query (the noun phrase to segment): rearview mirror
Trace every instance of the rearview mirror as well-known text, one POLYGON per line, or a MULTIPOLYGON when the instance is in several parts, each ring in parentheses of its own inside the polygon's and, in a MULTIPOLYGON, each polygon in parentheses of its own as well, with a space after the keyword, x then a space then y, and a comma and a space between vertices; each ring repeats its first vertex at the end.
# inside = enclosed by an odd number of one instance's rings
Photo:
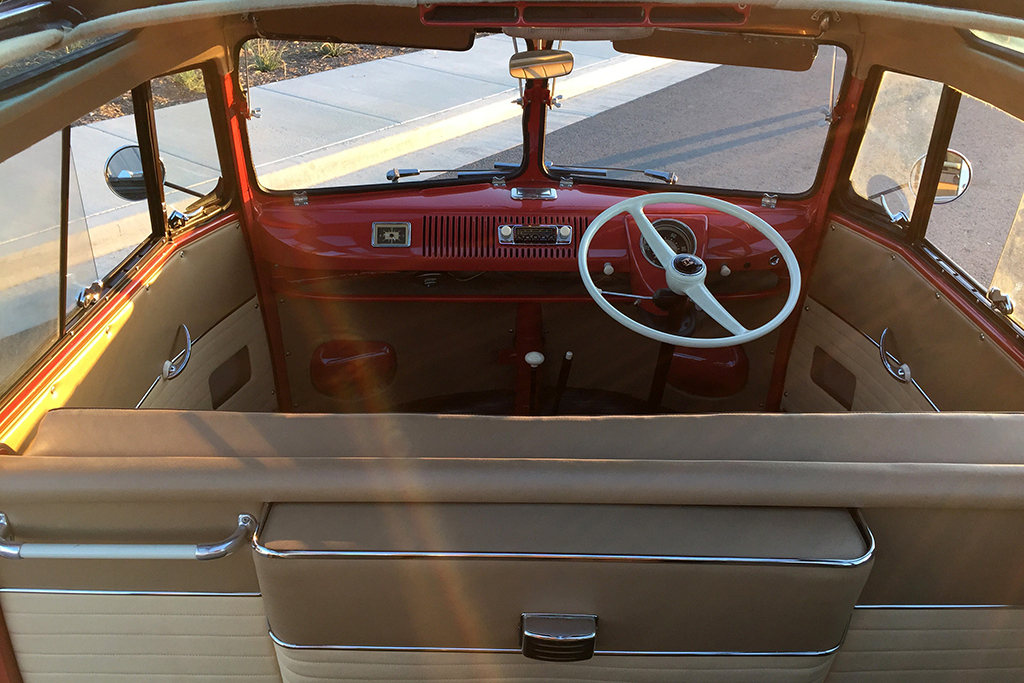
MULTIPOLYGON (((970 183, 972 175, 972 166, 965 156, 955 150, 947 150, 934 201, 935 204, 943 204, 951 202, 963 195, 970 183)), ((927 154, 916 161, 911 170, 910 185, 911 191, 917 196, 919 189, 927 154)))
POLYGON ((532 50, 514 54, 509 60, 509 71, 511 76, 518 79, 544 79, 553 78, 570 74, 573 68, 573 56, 569 51, 555 50, 532 50))

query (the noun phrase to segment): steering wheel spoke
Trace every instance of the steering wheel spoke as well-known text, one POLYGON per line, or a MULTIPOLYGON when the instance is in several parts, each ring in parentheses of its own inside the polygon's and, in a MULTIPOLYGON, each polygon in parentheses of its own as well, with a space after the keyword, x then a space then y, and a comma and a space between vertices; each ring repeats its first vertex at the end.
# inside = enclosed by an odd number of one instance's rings
POLYGON ((709 316, 733 335, 740 335, 750 332, 740 323, 720 304, 703 283, 689 286, 685 291, 686 295, 709 316))
POLYGON ((642 206, 629 209, 629 214, 633 217, 646 241, 653 251, 663 268, 669 268, 673 259, 677 254, 658 232, 644 212, 642 206))

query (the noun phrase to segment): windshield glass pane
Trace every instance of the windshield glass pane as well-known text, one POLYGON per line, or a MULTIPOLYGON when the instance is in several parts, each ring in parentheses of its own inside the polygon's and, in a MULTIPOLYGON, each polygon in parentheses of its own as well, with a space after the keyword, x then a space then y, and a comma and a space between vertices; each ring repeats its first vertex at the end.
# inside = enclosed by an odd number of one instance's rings
POLYGON ((971 33, 976 37, 984 41, 1015 52, 1024 55, 1024 38, 992 33, 983 31, 971 30, 971 33))
POLYGON ((790 194, 806 192, 813 186, 828 131, 826 122, 835 56, 835 88, 838 92, 846 62, 844 51, 830 46, 821 48, 810 70, 799 72, 677 61, 624 54, 596 68, 606 70, 605 85, 564 100, 563 107, 549 111, 545 152, 548 165, 607 169, 607 177, 658 182, 642 174, 646 169, 677 175, 679 185, 790 194), (636 169, 638 174, 618 169, 636 169))
MULTIPOLYGON (((508 60, 514 52, 512 39, 502 35, 478 37, 472 49, 461 52, 313 42, 251 40, 242 47, 242 86, 250 89, 250 107, 260 109, 259 116, 248 121, 249 141, 257 178, 263 187, 277 190, 387 183, 386 173, 393 168, 440 169, 477 168, 478 161, 522 143, 521 107, 513 102, 518 96, 518 82, 508 74, 508 60)), ((402 182, 438 178, 438 172, 423 173, 402 182)))

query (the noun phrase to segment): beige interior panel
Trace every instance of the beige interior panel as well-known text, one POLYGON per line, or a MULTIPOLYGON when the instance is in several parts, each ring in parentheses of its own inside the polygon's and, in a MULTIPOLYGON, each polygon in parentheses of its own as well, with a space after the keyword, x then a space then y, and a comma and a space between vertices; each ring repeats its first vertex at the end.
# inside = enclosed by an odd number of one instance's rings
POLYGON ((913 376, 941 411, 1021 411, 1024 406, 1024 370, 946 297, 940 294, 906 259, 856 231, 834 223, 827 233, 808 288, 809 295, 857 330, 877 340, 885 328, 889 328, 895 336, 900 351, 899 360, 909 365, 913 376))
POLYGON ((231 683, 243 680, 253 683, 279 683, 280 677, 263 615, 262 600, 257 596, 205 596, 185 595, 164 596, 22 593, 0 593, 0 601, 24 683, 108 683, 113 680, 146 683, 231 683))
POLYGON ((143 402, 141 408, 155 408, 197 410, 212 409, 212 400, 210 386, 210 374, 243 348, 247 348, 251 375, 249 381, 217 408, 221 410, 273 412, 276 406, 270 354, 262 316, 257 301, 254 297, 237 309, 194 343, 189 363, 179 376, 169 381, 161 379, 143 402))
POLYGON ((204 335, 256 294, 250 259, 239 224, 233 222, 178 250, 152 282, 133 297, 131 314, 89 373, 69 398, 66 405, 85 407, 135 407, 161 371, 164 363, 182 348, 179 340, 180 325, 186 324, 194 339, 204 335))
POLYGON ((964 681, 991 683, 1015 683, 1024 679, 1024 609, 935 609, 860 609, 855 611, 846 640, 834 662, 826 683, 960 683, 964 681))
POLYGON ((770 683, 817 683, 824 679, 834 655, 815 657, 597 657, 583 662, 551 663, 528 659, 518 654, 296 650, 275 646, 284 683, 320 683, 324 681, 384 681, 395 682, 500 681, 512 683, 531 683, 535 681, 561 681, 583 683, 770 683))
POLYGON ((878 347, 812 298, 808 297, 802 312, 787 371, 782 409, 787 412, 842 412, 848 409, 812 379, 812 363, 815 347, 820 348, 856 376, 856 387, 853 397, 852 412, 932 412, 933 408, 914 385, 901 383, 890 376, 881 363, 878 347))

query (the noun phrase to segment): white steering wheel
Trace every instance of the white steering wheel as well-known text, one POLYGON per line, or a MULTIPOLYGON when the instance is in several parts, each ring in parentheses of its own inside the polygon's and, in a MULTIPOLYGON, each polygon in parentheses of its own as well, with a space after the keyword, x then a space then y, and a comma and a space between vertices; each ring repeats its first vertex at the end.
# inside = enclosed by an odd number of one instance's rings
POLYGON ((594 219, 581 237, 578 255, 578 266, 584 285, 597 304, 616 321, 637 333, 660 342, 691 348, 717 348, 742 344, 761 337, 778 327, 793 311, 797 303, 801 286, 800 268, 794 253, 788 244, 771 225, 753 213, 729 202, 702 195, 681 192, 642 195, 625 200, 610 207, 594 219), (642 210, 649 204, 683 204, 713 209, 737 218, 759 231, 777 248, 787 267, 790 279, 788 297, 782 309, 772 320, 753 330, 746 329, 717 301, 704 284, 707 272, 705 263, 694 254, 677 254, 659 234, 642 210), (588 254, 591 243, 598 230, 609 220, 627 211, 634 219, 660 263, 664 264, 667 285, 676 295, 685 295, 729 332, 732 336, 712 338, 689 337, 666 333, 644 325, 622 313, 606 300, 593 281, 588 268, 588 254))

